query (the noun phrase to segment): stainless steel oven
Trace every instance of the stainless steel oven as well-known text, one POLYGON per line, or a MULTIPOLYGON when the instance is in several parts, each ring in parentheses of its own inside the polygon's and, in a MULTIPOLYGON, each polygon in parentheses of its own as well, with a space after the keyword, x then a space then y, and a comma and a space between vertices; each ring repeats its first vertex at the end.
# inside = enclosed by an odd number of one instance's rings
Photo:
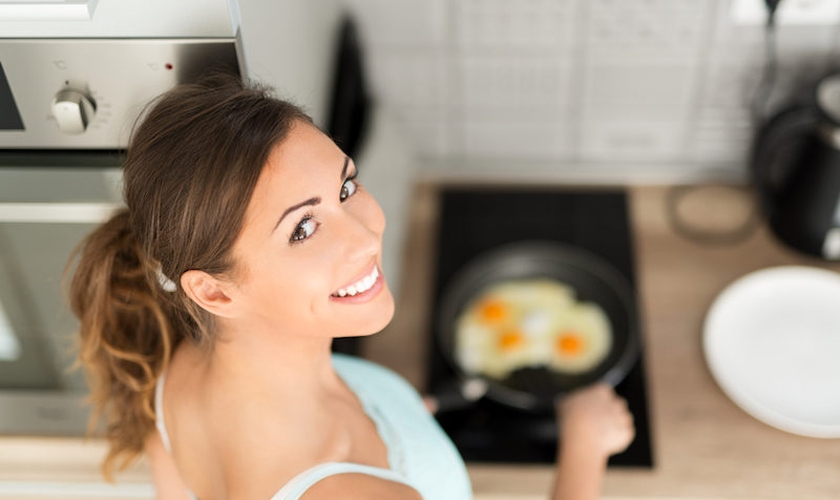
POLYGON ((212 68, 239 72, 234 38, 226 39, 0 39, 0 435, 84 435, 89 414, 84 401, 86 386, 80 370, 73 370, 76 324, 62 292, 62 279, 66 264, 78 242, 121 204, 121 158, 133 125, 148 101, 171 87, 212 68))

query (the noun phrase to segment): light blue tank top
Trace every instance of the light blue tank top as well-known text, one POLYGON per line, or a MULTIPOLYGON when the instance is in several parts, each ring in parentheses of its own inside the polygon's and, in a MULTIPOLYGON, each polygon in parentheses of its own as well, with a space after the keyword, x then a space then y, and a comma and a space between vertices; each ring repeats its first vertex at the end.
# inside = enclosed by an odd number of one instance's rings
MULTIPOLYGON (((426 409, 420 397, 411 385, 395 373, 385 368, 358 358, 334 353, 333 365, 337 373, 359 399, 365 411, 375 424, 378 432, 387 449, 389 469, 351 463, 335 462, 320 464, 300 473, 280 489, 270 500, 297 500, 313 485, 325 477, 345 473, 362 473, 406 484, 414 488, 427 500, 468 500, 473 497, 465 465, 455 447, 426 409)), ((171 449, 162 414, 162 392, 164 376, 158 382, 156 394, 157 427, 167 450, 171 449)))

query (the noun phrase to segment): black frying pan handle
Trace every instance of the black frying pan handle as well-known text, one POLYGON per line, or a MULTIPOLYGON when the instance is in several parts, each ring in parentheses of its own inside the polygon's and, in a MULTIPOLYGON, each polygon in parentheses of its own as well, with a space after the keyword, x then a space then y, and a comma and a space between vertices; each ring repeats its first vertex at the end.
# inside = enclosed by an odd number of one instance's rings
POLYGON ((476 378, 459 379, 454 379, 438 387, 431 395, 435 400, 436 404, 436 413, 440 413, 454 411, 471 407, 474 403, 485 395, 489 388, 488 383, 481 378, 475 377, 476 378))

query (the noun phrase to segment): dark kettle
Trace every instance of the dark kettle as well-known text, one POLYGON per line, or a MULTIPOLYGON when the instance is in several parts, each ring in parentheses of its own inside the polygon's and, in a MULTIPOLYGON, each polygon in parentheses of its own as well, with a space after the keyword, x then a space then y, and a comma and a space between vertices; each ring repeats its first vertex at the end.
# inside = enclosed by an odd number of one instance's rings
POLYGON ((807 101, 790 106, 777 113, 760 128, 752 152, 752 178, 761 209, 772 231, 780 241, 800 252, 830 260, 840 259, 840 71, 829 74, 818 81, 807 101))

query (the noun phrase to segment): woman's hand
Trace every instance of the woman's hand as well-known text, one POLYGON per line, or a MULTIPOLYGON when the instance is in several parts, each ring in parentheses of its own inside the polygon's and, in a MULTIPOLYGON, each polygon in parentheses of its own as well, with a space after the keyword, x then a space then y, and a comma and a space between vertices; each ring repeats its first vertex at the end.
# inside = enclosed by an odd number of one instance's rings
POLYGON ((628 410, 626 400, 617 395, 612 387, 604 382, 573 392, 560 400, 557 405, 558 415, 558 423, 562 445, 599 454, 606 458, 613 454, 623 451, 633 440, 635 433, 632 414, 628 410))
POLYGON ((633 440, 635 433, 632 414, 628 411, 626 401, 617 395, 611 386, 601 383, 577 391, 562 398, 557 404, 559 438, 558 461, 557 473, 552 498, 556 500, 596 500, 600 497, 601 484, 608 457, 625 449, 633 440))

